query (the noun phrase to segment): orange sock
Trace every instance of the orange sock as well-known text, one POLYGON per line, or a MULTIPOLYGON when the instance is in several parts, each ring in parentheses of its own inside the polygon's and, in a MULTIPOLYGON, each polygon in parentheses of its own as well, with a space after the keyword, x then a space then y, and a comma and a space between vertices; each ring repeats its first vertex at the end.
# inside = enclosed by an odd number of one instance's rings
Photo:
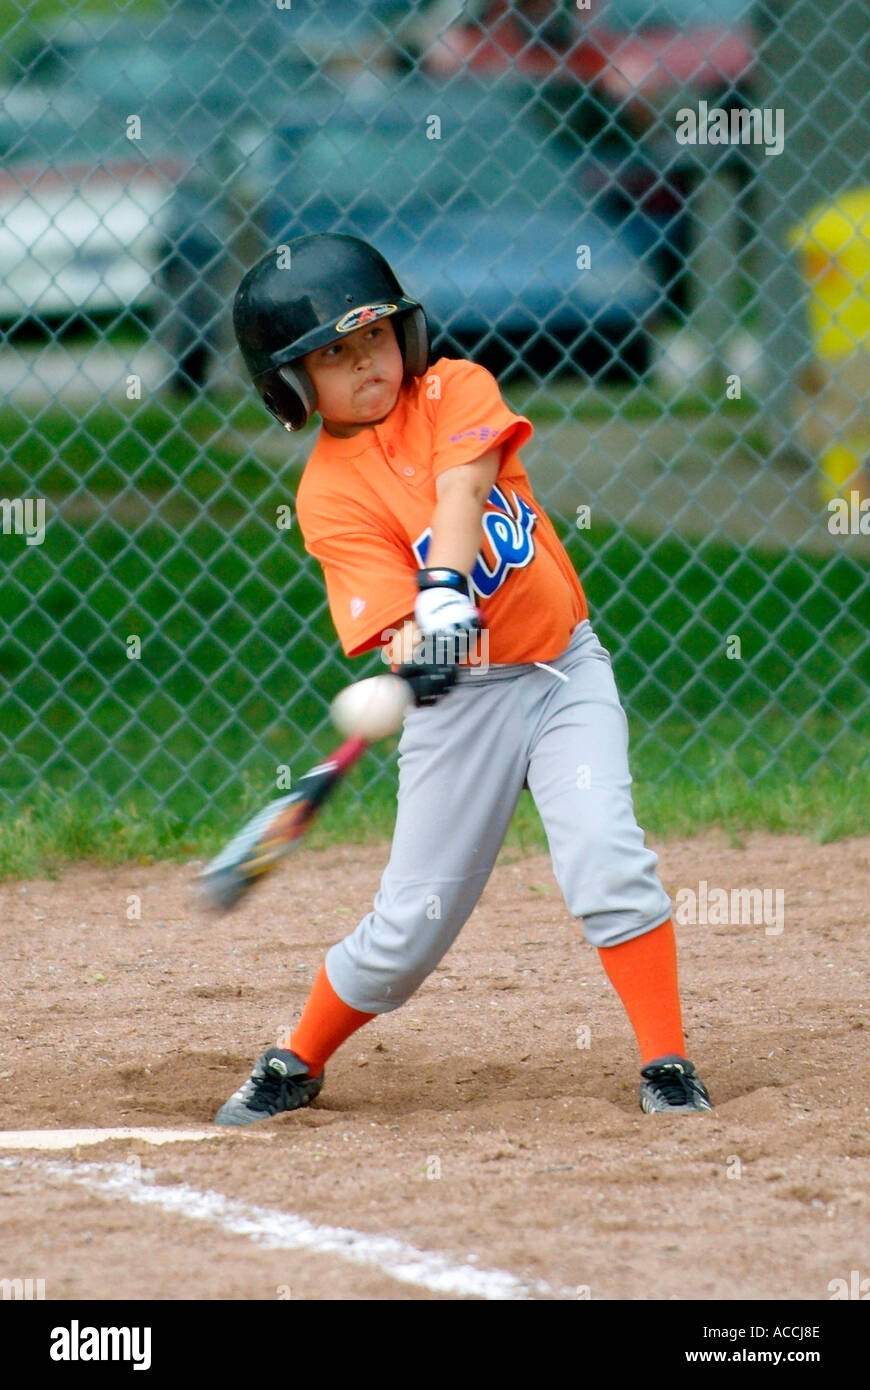
POLYGON ((285 1049, 291 1050, 307 1064, 312 1075, 319 1075, 326 1061, 349 1036, 376 1015, 359 1011, 345 1004, 334 991, 329 981, 324 964, 319 970, 299 1022, 292 1034, 280 1044, 285 1049))
POLYGON ((668 920, 655 929, 616 946, 598 948, 603 966, 625 1008, 639 1045, 643 1066, 655 1058, 670 1054, 685 1056, 685 1042, 682 1026, 677 971, 676 943, 672 920, 668 920))

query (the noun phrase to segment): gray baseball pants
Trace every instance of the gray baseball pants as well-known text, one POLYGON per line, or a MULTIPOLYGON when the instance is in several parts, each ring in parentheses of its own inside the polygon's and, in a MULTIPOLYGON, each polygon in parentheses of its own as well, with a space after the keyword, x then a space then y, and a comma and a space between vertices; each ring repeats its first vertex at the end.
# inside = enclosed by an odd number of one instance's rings
POLYGON ((613 946, 660 926, 671 914, 671 903, 656 873, 657 857, 647 846, 635 818, 630 789, 627 725, 615 685, 609 656, 586 619, 578 625, 566 650, 545 669, 534 664, 491 666, 488 671, 463 670, 459 682, 436 705, 409 710, 399 744, 397 816, 390 855, 372 910, 326 956, 326 972, 337 995, 351 1007, 369 1013, 385 1013, 402 1005, 438 965, 473 910, 489 878, 524 783, 528 785, 546 831, 554 872, 570 914, 581 919, 587 940, 594 946, 613 946))

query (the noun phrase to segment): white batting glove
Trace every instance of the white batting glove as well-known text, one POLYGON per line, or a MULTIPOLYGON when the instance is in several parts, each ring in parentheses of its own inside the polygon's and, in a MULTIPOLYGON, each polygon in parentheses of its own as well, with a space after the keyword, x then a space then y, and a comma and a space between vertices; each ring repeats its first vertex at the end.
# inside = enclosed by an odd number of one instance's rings
POLYGON ((480 612, 467 596, 452 588, 438 587, 422 590, 416 600, 414 614, 417 623, 424 636, 443 631, 470 631, 480 626, 481 618, 480 612))

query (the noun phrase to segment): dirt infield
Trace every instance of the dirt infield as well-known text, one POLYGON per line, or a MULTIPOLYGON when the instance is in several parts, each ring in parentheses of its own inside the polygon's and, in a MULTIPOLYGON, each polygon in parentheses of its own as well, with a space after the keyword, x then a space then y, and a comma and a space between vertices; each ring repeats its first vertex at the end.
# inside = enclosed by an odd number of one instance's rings
MULTIPOLYGON (((738 846, 717 835, 654 844, 667 890, 757 887, 784 891, 781 932, 771 920, 677 925, 689 1050, 717 1105, 710 1116, 646 1117, 637 1108, 637 1058, 627 1022, 596 957, 564 907, 545 856, 501 860, 479 906, 443 963, 408 1005, 361 1030, 330 1062, 323 1094, 310 1109, 239 1132, 218 1130, 205 1141, 154 1146, 122 1138, 62 1154, 0 1153, 0 1278, 43 1278, 46 1299, 379 1298, 830 1299, 832 1280, 870 1277, 867 1248, 870 1158, 866 953, 870 838, 820 846, 804 839, 756 834, 738 846)), ((325 950, 368 910, 387 852, 376 848, 300 851, 235 916, 217 922, 197 916, 189 899, 192 866, 74 867, 55 880, 0 885, 3 1130, 150 1126, 202 1130, 260 1053, 297 1016, 325 950)))

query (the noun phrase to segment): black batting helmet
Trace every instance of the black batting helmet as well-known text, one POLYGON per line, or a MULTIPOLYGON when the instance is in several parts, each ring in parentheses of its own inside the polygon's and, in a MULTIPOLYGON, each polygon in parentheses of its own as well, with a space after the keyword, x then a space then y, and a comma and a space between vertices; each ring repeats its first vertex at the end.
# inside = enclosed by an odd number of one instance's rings
POLYGON ((429 337, 425 314, 418 302, 406 296, 387 261, 371 245, 356 237, 339 234, 314 234, 302 236, 266 253, 245 275, 234 298, 233 319, 235 334, 249 372, 269 411, 289 430, 301 429, 317 405, 312 381, 298 362, 304 355, 375 319, 395 315, 395 330, 407 377, 423 375, 429 362, 429 337))

